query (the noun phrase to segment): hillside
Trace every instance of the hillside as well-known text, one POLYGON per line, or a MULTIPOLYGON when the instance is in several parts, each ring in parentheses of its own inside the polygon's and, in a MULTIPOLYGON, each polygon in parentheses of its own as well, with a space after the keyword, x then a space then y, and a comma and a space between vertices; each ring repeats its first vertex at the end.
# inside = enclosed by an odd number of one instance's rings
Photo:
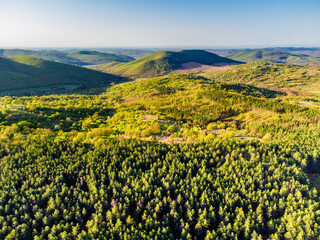
POLYGON ((261 51, 274 52, 289 53, 295 55, 306 55, 310 57, 316 58, 320 58, 320 48, 314 47, 307 48, 303 47, 270 47, 266 48, 254 48, 226 49, 206 49, 207 51, 212 52, 225 57, 228 55, 243 52, 250 52, 261 51))
POLYGON ((291 65, 279 63, 250 62, 252 63, 243 64, 238 66, 233 66, 228 70, 220 72, 208 72, 203 74, 205 77, 219 81, 230 83, 234 83, 249 84, 253 86, 286 92, 289 96, 313 97, 320 98, 320 70, 318 69, 291 65))
POLYGON ((129 62, 135 60, 134 58, 124 55, 120 55, 109 53, 104 53, 96 51, 80 51, 76 52, 68 53, 67 56, 78 60, 82 63, 84 63, 81 65, 95 65, 104 63, 115 62, 129 62))
POLYGON ((14 49, 0 49, 0 56, 5 57, 26 56, 30 56, 40 58, 46 60, 64 63, 82 66, 86 65, 99 64, 113 62, 126 62, 133 61, 134 58, 121 54, 104 53, 96 51, 81 51, 66 53, 68 52, 54 51, 36 51, 32 50, 14 49))
POLYGON ((272 63, 284 63, 293 64, 311 67, 320 67, 320 58, 313 58, 303 54, 296 54, 284 52, 268 51, 262 51, 258 50, 260 51, 252 51, 238 52, 227 55, 226 57, 239 61, 248 62, 258 61, 262 61, 272 63))
POLYGON ((92 66, 93 69, 129 77, 150 77, 159 76, 170 73, 175 70, 183 67, 182 64, 192 63, 196 63, 202 65, 227 64, 237 64, 241 62, 235 61, 230 59, 221 57, 215 54, 211 53, 201 50, 182 50, 176 52, 166 51, 162 51, 154 53, 131 62, 127 63, 113 64, 114 65, 107 64, 95 66, 92 66))
MULTIPOLYGON (((148 79, 142 79, 114 85, 98 95, 55 95, 35 97, 0 97, 0 190, 1 200, 0 215, 7 217, 0 219, 0 239, 206 239, 297 239, 318 239, 320 235, 319 224, 319 190, 320 158, 319 152, 320 118, 320 107, 299 105, 300 97, 288 96, 282 92, 245 84, 248 79, 252 84, 262 83, 270 77, 274 87, 285 77, 289 79, 287 83, 308 85, 307 75, 312 72, 313 83, 317 82, 315 70, 306 68, 281 64, 251 63, 231 67, 229 70, 211 73, 210 78, 195 74, 171 75, 148 79)), ((38 68, 43 63, 38 59, 21 59, 20 61, 38 68)))
POLYGON ((36 51, 32 50, 16 49, 0 49, 0 57, 10 57, 25 56, 29 56, 38 58, 46 60, 64 63, 78 65, 82 65, 81 61, 78 60, 67 56, 67 54, 63 52, 57 51, 36 51))
POLYGON ((0 94, 20 94, 34 92, 48 92, 60 90, 64 91, 70 88, 74 89, 79 88, 86 88, 104 86, 114 82, 118 82, 123 80, 123 78, 109 74, 107 74, 84 68, 45 60, 27 56, 23 56, 19 57, 0 57, 0 94))

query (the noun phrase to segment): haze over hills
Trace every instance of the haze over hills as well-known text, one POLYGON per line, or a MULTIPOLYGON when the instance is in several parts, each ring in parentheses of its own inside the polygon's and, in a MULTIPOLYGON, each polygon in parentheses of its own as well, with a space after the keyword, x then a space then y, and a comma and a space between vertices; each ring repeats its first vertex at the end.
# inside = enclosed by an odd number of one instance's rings
POLYGON ((76 52, 68 53, 67 56, 78 60, 84 64, 81 65, 93 65, 105 63, 114 62, 127 62, 134 61, 135 59, 129 56, 121 54, 104 53, 96 51, 80 51, 76 52))
POLYGON ((7 57, 26 56, 30 56, 39 58, 51 61, 61 62, 70 64, 81 65, 81 63, 79 60, 68 57, 66 53, 54 50, 48 51, 37 51, 33 50, 15 49, 0 49, 0 56, 3 57, 7 57))
POLYGON ((124 55, 132 57, 132 58, 137 59, 143 57, 161 50, 164 50, 162 49, 146 48, 133 49, 121 48, 98 48, 97 51, 112 53, 118 55, 124 55))
POLYGON ((0 93, 3 94, 19 93, 21 94, 40 91, 50 92, 52 88, 57 88, 64 91, 80 88, 88 88, 101 86, 105 86, 113 82, 119 82, 124 80, 123 78, 116 76, 76 66, 50 61, 28 56, 19 56, 17 57, 0 57, 0 93), (17 92, 9 92, 13 90, 20 90, 17 92), (43 89, 35 89, 37 88, 45 88, 43 89))
POLYGON ((230 54, 241 52, 251 52, 260 51, 279 52, 283 52, 295 54, 303 54, 307 55, 311 57, 320 57, 320 48, 318 47, 267 47, 265 48, 235 48, 215 49, 206 49, 207 51, 215 53, 222 56, 226 56, 230 54))
POLYGON ((247 62, 260 61, 268 62, 273 63, 284 63, 300 65, 311 67, 319 67, 320 65, 320 58, 314 58, 307 56, 309 55, 301 54, 296 54, 285 52, 268 51, 264 51, 258 50, 259 51, 254 51, 238 52, 227 55, 226 57, 239 61, 247 62))
POLYGON ((6 57, 23 56, 30 56, 52 61, 82 66, 86 65, 106 63, 113 62, 127 62, 132 61, 135 59, 126 55, 120 54, 106 53, 95 51, 86 51, 82 50, 74 52, 65 52, 53 50, 47 51, 24 50, 22 49, 0 49, 0 56, 6 57))
POLYGON ((154 53, 131 62, 125 63, 112 63, 92 66, 93 69, 129 77, 149 77, 160 76, 171 72, 180 68, 183 68, 183 64, 194 63, 199 65, 230 64, 237 64, 241 63, 241 62, 219 56, 215 54, 202 50, 181 50, 176 52, 168 51, 162 51, 154 53))

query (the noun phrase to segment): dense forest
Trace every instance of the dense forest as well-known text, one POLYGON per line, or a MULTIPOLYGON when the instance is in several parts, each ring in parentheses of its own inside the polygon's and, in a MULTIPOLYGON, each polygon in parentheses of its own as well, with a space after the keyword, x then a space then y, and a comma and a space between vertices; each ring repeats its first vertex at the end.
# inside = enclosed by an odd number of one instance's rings
POLYGON ((6 96, 0 98, 0 239, 318 239, 320 235, 319 181, 320 167, 320 111, 318 104, 320 98, 314 88, 320 82, 319 70, 282 64, 252 63, 232 67, 225 71, 196 74, 172 75, 148 79, 139 79, 106 87, 101 94, 74 94, 18 97, 6 96))
POLYGON ((88 239, 218 239, 284 239, 315 239, 319 234, 319 207, 316 200, 317 192, 308 188, 306 175, 297 166, 288 162, 288 157, 275 145, 263 145, 257 142, 245 143, 229 140, 198 144, 180 144, 168 145, 159 143, 134 140, 106 140, 97 145, 68 142, 64 140, 55 141, 35 138, 26 140, 23 144, 1 144, 1 178, 0 237, 8 239, 88 239))

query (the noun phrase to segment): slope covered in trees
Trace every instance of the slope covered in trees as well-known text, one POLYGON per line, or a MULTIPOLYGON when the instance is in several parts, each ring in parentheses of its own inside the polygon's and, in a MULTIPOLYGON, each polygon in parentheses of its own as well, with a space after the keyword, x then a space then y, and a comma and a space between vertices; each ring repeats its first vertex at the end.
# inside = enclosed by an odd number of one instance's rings
POLYGON ((0 97, 0 239, 7 239, 316 239, 320 237, 319 226, 320 217, 319 198, 315 183, 320 173, 320 111, 319 107, 300 105, 301 99, 316 102, 320 98, 316 93, 304 96, 301 91, 297 96, 289 93, 303 85, 305 89, 319 82, 318 73, 315 69, 277 64, 252 63, 233 67, 228 71, 207 73, 205 77, 194 74, 172 75, 117 84, 98 95, 53 95, 37 97, 0 97), (291 83, 289 90, 275 87, 291 83), (244 84, 250 80, 252 85, 244 84))
POLYGON ((96 51, 79 51, 77 52, 72 52, 67 54, 67 56, 78 60, 83 64, 80 65, 94 65, 112 62, 129 62, 135 60, 134 58, 124 55, 120 55, 109 53, 104 53, 96 51))
POLYGON ((222 63, 232 64, 236 64, 240 63, 240 62, 218 56, 218 55, 201 50, 182 50, 177 52, 163 51, 157 52, 149 55, 128 63, 112 64, 104 64, 91 67, 94 69, 124 76, 135 77, 151 77, 160 76, 169 73, 174 70, 180 68, 183 63, 195 62, 201 64, 210 65, 222 63))
MULTIPOLYGON (((70 65, 44 60, 37 58, 25 56, 20 57, 7 57, 9 58, 0 57, 0 92, 2 95, 13 94, 23 94, 37 91, 37 88, 50 88, 48 89, 41 89, 45 91, 51 88, 65 88, 69 86, 75 86, 72 88, 88 88, 108 85, 113 82, 118 82, 123 80, 123 78, 116 76, 88 69, 70 65)), ((60 89, 52 89, 57 91, 60 89)))
POLYGON ((310 190, 307 184, 308 180, 298 167, 288 165, 286 157, 274 146, 265 146, 258 143, 243 143, 227 141, 187 145, 170 145, 132 140, 108 140, 97 146, 71 143, 64 141, 54 142, 50 140, 27 140, 24 144, 16 145, 1 144, 1 174, 0 191, 1 199, 0 214, 7 217, 0 218, 0 237, 8 239, 55 239, 192 239, 236 239, 316 239, 319 235, 319 206, 316 200, 316 192, 310 190))
POLYGON ((295 55, 306 55, 313 58, 319 58, 320 56, 320 48, 318 47, 268 47, 266 48, 250 48, 242 49, 244 48, 238 49, 208 49, 208 51, 213 52, 217 54, 222 56, 226 56, 230 54, 233 54, 243 52, 250 52, 263 51, 272 52, 287 53, 295 55))
POLYGON ((226 57, 239 61, 245 62, 249 62, 260 61, 272 63, 284 63, 293 64, 311 67, 320 67, 320 58, 313 58, 307 55, 301 54, 296 54, 284 52, 268 51, 262 51, 258 50, 260 51, 254 51, 238 52, 231 54, 227 55, 226 57))
POLYGON ((28 56, 34 57, 46 60, 64 63, 82 66, 86 65, 90 65, 106 63, 113 62, 126 62, 133 61, 134 58, 121 54, 117 54, 107 53, 95 51, 88 51, 66 52, 58 51, 54 50, 48 51, 40 51, 17 49, 0 49, 0 56, 5 57, 28 56))
POLYGON ((284 91, 293 96, 299 96, 303 98, 310 98, 314 97, 318 98, 319 94, 320 70, 316 68, 311 68, 275 63, 269 63, 253 62, 255 63, 250 63, 239 66, 232 66, 229 70, 217 72, 208 72, 202 75, 208 78, 224 82, 233 83, 239 83, 248 84, 259 87, 277 90, 284 91))

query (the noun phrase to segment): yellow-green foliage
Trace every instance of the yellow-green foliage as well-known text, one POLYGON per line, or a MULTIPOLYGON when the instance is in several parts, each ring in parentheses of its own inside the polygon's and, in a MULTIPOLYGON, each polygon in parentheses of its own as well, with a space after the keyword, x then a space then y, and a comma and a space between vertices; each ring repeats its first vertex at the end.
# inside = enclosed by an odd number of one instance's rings
POLYGON ((320 86, 320 70, 315 68, 309 68, 276 63, 255 63, 257 62, 240 65, 241 66, 232 66, 230 70, 204 73, 203 76, 215 80, 223 82, 249 84, 258 87, 271 89, 285 92, 290 96, 299 96, 307 98, 314 97, 320 98, 319 92, 316 91, 320 86))
POLYGON ((128 63, 122 63, 114 65, 109 64, 109 65, 96 66, 95 68, 103 71, 130 77, 151 77, 160 76, 168 73, 175 69, 179 68, 182 63, 192 62, 196 62, 209 65, 222 62, 237 63, 236 61, 230 59, 224 58, 212 53, 201 50, 182 50, 177 52, 163 51, 157 52, 149 55, 128 63))
MULTIPOLYGON (((101 95, 53 95, 38 97, 1 97, 0 103, 0 239, 195 239, 318 239, 320 235, 319 228, 319 197, 305 173, 320 174, 320 109, 316 106, 300 106, 292 96, 289 100, 280 92, 239 84, 230 84, 194 75, 171 75, 158 78, 134 81, 112 86, 101 95)), ((310 179, 317 183, 316 175, 310 179)), ((296 72, 287 72, 291 76, 296 72)))

